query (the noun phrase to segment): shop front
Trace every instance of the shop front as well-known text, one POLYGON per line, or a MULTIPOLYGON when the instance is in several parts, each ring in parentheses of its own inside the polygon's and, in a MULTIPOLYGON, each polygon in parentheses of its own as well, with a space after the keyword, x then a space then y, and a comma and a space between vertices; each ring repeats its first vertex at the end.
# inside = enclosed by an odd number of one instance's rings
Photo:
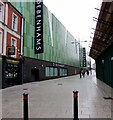
POLYGON ((63 64, 52 62, 43 60, 35 59, 27 57, 22 58, 24 59, 23 66, 23 83, 33 82, 46 80, 58 78, 63 77, 65 77, 78 74, 79 72, 79 68, 63 64))
POLYGON ((22 75, 21 68, 22 68, 21 64, 21 60, 19 59, 17 59, 9 57, 3 56, 2 59, 2 88, 9 87, 15 85, 21 84, 22 82, 22 75))

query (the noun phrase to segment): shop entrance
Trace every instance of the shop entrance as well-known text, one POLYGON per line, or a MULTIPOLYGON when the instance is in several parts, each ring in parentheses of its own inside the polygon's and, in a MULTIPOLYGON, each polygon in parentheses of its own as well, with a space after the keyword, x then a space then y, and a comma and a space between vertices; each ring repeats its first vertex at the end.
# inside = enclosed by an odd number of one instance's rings
POLYGON ((32 74, 34 78, 34 81, 38 81, 39 79, 39 69, 37 68, 33 68, 32 70, 32 74))

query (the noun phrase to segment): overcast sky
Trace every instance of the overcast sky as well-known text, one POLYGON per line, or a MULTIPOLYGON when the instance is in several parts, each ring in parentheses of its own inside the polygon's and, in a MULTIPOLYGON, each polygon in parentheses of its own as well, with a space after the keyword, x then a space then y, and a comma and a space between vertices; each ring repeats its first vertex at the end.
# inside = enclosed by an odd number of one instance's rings
MULTIPOLYGON (((90 28, 95 28, 97 22, 93 21, 93 17, 97 17, 99 12, 93 8, 100 8, 100 3, 101 5, 102 0, 43 0, 44 4, 48 7, 49 11, 53 13, 61 22, 66 28, 77 40, 80 39, 80 41, 88 40, 87 41, 93 40, 89 38, 91 37, 90 36, 94 37, 92 36, 94 35, 90 33, 92 32, 93 34, 94 32, 95 31, 90 28)), ((84 43, 85 47, 87 44, 87 47, 90 43, 88 41, 88 44, 84 43)), ((80 43, 83 44, 82 42, 80 43)))

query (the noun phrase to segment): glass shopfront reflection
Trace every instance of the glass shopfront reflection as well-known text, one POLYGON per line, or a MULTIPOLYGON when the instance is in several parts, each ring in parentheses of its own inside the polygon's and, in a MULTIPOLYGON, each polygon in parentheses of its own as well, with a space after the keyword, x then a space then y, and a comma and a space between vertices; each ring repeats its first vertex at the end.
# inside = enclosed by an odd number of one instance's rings
POLYGON ((17 60, 6 59, 5 67, 4 71, 5 70, 4 76, 5 74, 4 78, 5 76, 5 84, 7 84, 7 86, 10 86, 18 84, 18 81, 19 77, 18 79, 19 75, 19 63, 21 63, 17 60))

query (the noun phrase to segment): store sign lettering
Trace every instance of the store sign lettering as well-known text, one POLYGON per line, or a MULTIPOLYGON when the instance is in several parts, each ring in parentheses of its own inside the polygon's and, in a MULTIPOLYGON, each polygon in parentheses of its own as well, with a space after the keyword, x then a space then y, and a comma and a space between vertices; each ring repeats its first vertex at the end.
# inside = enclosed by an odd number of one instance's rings
POLYGON ((41 0, 36 0, 35 5, 35 54, 42 53, 43 53, 43 1, 41 0))

